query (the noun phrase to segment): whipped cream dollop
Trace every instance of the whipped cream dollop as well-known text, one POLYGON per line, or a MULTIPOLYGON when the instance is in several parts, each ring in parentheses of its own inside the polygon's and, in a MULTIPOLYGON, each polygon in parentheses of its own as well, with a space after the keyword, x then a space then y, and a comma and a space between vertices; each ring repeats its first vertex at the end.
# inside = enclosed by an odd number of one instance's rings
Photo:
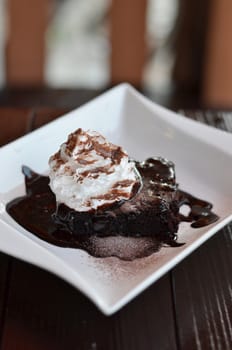
POLYGON ((122 148, 107 141, 102 135, 95 131, 84 131, 80 128, 69 135, 67 141, 61 145, 59 151, 49 158, 50 174, 50 188, 54 193, 58 203, 63 203, 71 208, 81 212, 99 208, 106 205, 132 198, 140 186, 140 178, 134 162, 129 160, 128 155, 122 148))

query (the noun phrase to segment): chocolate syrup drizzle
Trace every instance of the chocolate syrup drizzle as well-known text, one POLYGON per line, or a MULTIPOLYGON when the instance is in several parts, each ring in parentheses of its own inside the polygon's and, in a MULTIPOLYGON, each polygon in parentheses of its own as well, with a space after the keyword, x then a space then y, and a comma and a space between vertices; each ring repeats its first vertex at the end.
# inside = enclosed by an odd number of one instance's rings
MULTIPOLYGON (((84 250, 96 257, 118 256, 120 258, 126 260, 131 260, 147 256, 159 250, 164 243, 157 237, 125 237, 120 239, 124 241, 124 248, 119 244, 118 250, 111 247, 118 238, 103 237, 78 235, 74 235, 66 228, 59 225, 54 221, 53 216, 57 209, 55 197, 49 186, 49 178, 33 172, 30 168, 23 166, 22 170, 25 177, 26 195, 15 199, 6 205, 6 210, 11 216, 17 222, 26 229, 47 242, 63 247, 79 248, 84 250), (134 250, 132 248, 137 245, 136 238, 140 245, 140 249, 134 250), (125 251, 131 247, 134 252, 128 253, 125 251), (107 247, 107 240, 109 243, 107 247)), ((191 227, 198 228, 208 225, 218 220, 218 216, 212 212, 212 204, 197 198, 186 192, 177 189, 177 198, 179 209, 183 205, 187 205, 190 210, 188 215, 179 214, 179 221, 191 222, 191 227)), ((163 186, 175 186, 175 179, 172 173, 172 163, 168 162, 165 164, 151 158, 145 162, 137 164, 141 173, 143 180, 151 176, 151 169, 157 168, 155 182, 157 179, 157 186, 165 179, 163 186), (159 169, 158 176, 157 169, 159 169)), ((172 246, 178 246, 183 244, 173 241, 172 246)))

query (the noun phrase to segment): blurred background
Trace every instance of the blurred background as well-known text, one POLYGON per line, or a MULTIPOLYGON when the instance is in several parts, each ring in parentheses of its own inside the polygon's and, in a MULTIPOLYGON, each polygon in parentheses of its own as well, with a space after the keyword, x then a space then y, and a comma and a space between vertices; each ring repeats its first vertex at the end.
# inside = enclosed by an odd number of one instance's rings
POLYGON ((77 93, 91 97, 121 82, 128 82, 155 101, 171 108, 232 108, 232 52, 230 36, 232 28, 232 2, 228 0, 196 0, 192 1, 174 0, 0 0, 0 105, 20 105, 25 106, 40 105, 59 106, 65 108, 75 107, 75 97, 77 93))

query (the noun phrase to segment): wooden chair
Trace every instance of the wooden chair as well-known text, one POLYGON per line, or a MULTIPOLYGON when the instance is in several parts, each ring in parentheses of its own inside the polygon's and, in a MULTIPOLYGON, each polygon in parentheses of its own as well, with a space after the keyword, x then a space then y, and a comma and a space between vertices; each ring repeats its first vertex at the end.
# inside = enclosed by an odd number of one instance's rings
MULTIPOLYGON (((40 86, 44 84, 45 43, 45 34, 49 19, 52 12, 53 0, 7 0, 8 28, 8 34, 6 54, 6 77, 7 85, 12 86, 40 86)), ((111 81, 112 84, 118 83, 122 81, 127 81, 139 87, 142 80, 142 74, 146 53, 145 33, 146 17, 146 0, 135 1, 133 0, 113 0, 110 13, 111 21, 111 59, 110 63, 111 81)))
POLYGON ((216 107, 231 108, 232 106, 232 47, 231 43, 232 21, 232 2, 229 0, 215 0, 211 2, 209 14, 209 20, 208 33, 206 43, 204 66, 204 73, 202 91, 202 100, 206 106, 216 107))
MULTIPOLYGON (((180 32, 187 45, 179 48, 180 57, 176 70, 178 76, 176 80, 198 84, 202 102, 207 107, 232 107, 232 47, 230 43, 230 35, 232 28, 232 2, 228 0, 209 0, 200 5, 206 15, 200 17, 201 23, 196 27, 194 23, 191 30, 189 22, 197 22, 198 18, 198 12, 192 13, 202 1, 187 4, 185 0, 179 0, 181 7, 190 12, 188 18, 194 17, 192 21, 187 20, 185 28, 180 28, 180 32), (199 37, 205 35, 204 45, 198 44, 199 37), (192 31, 192 40, 187 38, 186 29, 192 31), (195 60, 192 54, 194 50, 199 52, 194 52, 195 60), (198 31, 201 24, 202 31, 198 31)), ((45 35, 54 0, 6 0, 8 17, 8 36, 6 52, 6 80, 8 86, 39 86, 44 85, 45 39, 45 35)), ((110 15, 110 34, 111 46, 110 69, 110 85, 125 81, 129 82, 137 87, 141 87, 143 71, 147 50, 145 37, 146 33, 146 16, 147 0, 112 0, 110 15)))

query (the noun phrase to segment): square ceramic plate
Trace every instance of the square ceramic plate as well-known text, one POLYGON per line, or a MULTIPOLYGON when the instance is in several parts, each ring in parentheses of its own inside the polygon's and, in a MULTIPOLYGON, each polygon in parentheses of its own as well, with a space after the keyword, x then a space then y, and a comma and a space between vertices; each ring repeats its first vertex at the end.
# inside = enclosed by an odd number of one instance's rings
POLYGON ((114 313, 178 263, 232 219, 232 135, 190 120, 163 108, 151 102, 142 96, 127 84, 122 84, 106 93, 80 108, 16 141, 0 149, 0 225, 1 231, 0 250, 48 270, 66 280, 85 294, 107 315, 114 313), (112 142, 122 146, 126 149, 131 157, 142 160, 150 156, 161 156, 167 158, 175 163, 177 180, 181 188, 214 204, 214 211, 220 216, 220 220, 209 226, 198 229, 193 229, 187 224, 181 224, 179 231, 179 241, 186 242, 184 246, 177 248, 163 248, 157 253, 145 258, 127 262, 114 257, 102 259, 92 257, 82 250, 57 247, 42 241, 24 229, 10 218, 5 210, 5 204, 13 198, 24 193, 23 177, 21 171, 22 164, 27 165, 39 173, 47 173, 49 156, 55 152, 70 132, 79 127, 99 131, 112 142))

